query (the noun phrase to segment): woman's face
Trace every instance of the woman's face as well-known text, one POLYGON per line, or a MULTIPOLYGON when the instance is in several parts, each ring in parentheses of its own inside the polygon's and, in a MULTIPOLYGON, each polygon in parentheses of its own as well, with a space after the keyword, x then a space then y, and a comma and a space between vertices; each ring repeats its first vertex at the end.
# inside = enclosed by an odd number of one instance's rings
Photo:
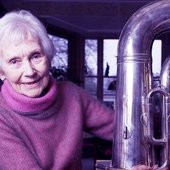
POLYGON ((13 44, 11 43, 3 46, 2 50, 3 48, 0 64, 1 62, 1 73, 10 83, 15 91, 26 96, 33 97, 37 97, 41 95, 43 91, 47 86, 49 81, 49 75, 50 61, 49 61, 47 56, 44 54, 42 49, 38 41, 34 39, 29 39, 17 44, 13 44))

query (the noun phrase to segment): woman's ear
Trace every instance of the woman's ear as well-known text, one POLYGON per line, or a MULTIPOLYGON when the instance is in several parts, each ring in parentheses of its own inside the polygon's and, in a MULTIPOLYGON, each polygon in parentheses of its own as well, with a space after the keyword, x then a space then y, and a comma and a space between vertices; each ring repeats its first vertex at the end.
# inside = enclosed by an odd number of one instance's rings
POLYGON ((0 74, 0 78, 3 82, 5 80, 5 76, 0 74))
POLYGON ((0 78, 3 82, 5 80, 5 76, 1 68, 0 69, 0 78))
POLYGON ((0 75, 0 78, 3 82, 5 80, 5 76, 4 75, 0 75))

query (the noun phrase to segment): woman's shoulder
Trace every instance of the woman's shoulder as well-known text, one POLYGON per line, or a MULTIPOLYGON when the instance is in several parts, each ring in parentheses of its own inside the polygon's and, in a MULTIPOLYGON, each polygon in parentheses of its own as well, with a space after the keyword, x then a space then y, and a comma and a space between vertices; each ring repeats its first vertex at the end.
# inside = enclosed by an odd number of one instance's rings
POLYGON ((72 90, 82 90, 82 88, 78 86, 78 85, 70 81, 57 81, 57 86, 60 91, 60 89, 64 89, 67 90, 65 89, 72 90))
POLYGON ((62 93, 63 95, 63 93, 70 96, 72 95, 73 96, 80 99, 82 98, 86 99, 88 98, 90 99, 92 97, 84 88, 79 86, 73 82, 69 81, 58 81, 57 84, 57 89, 59 90, 57 90, 60 94, 62 93))

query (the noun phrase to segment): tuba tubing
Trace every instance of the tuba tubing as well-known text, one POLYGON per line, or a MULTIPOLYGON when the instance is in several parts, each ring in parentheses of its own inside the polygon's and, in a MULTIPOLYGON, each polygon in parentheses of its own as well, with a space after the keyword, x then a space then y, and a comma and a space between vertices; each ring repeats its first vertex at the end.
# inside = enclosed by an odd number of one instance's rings
POLYGON ((153 165, 157 164, 156 157, 159 154, 155 152, 155 150, 154 146, 161 146, 162 149, 160 149, 161 153, 159 159, 159 163, 160 167, 157 169, 162 169, 168 166, 169 158, 168 154, 169 152, 169 148, 168 144, 169 138, 169 129, 168 125, 169 117, 169 113, 170 93, 166 90, 164 86, 160 86, 151 90, 147 96, 146 101, 146 114, 144 114, 144 117, 146 121, 147 122, 143 124, 144 126, 144 136, 146 153, 147 155, 146 160, 148 165, 153 165), (153 104, 152 100, 155 94, 159 94, 161 99, 161 117, 159 121, 160 125, 159 129, 161 132, 161 134, 159 138, 155 138, 154 134, 153 125, 154 119, 153 121, 154 111, 151 109, 153 108, 153 104))
MULTIPOLYGON (((133 165, 143 164, 147 164, 147 156, 144 139, 144 134, 143 127, 141 123, 141 116, 147 111, 145 103, 148 94, 152 89, 152 80, 151 57, 151 50, 153 41, 156 36, 170 29, 170 0, 161 0, 159 1, 155 1, 147 5, 140 9, 135 13, 131 17, 125 25, 121 33, 119 40, 118 48, 117 65, 117 79, 116 102, 115 106, 116 118, 116 125, 113 140, 112 162, 112 166, 117 169, 131 169, 133 165)), ((169 161, 165 164, 169 165, 169 161)))

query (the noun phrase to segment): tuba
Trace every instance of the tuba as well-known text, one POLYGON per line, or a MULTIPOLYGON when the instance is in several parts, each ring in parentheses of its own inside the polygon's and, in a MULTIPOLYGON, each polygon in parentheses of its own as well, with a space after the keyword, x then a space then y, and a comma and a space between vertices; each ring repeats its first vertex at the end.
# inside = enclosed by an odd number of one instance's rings
POLYGON ((115 169, 131 169, 134 165, 143 164, 151 166, 155 164, 159 165, 159 169, 170 166, 170 146, 169 139, 170 133, 168 132, 170 111, 170 86, 169 82, 170 72, 170 57, 167 58, 161 72, 160 81, 157 87, 153 87, 152 63, 151 50, 153 42, 156 36, 170 30, 170 0, 159 0, 148 4, 140 9, 135 13, 131 17, 125 25, 120 35, 118 47, 117 66, 117 78, 116 101, 115 107, 116 117, 116 125, 114 130, 112 158, 110 165, 100 165, 101 169, 106 169, 110 170, 115 169), (154 135, 154 123, 153 102, 156 96, 160 98, 161 118, 161 125, 160 126, 161 132, 158 138, 154 135))

